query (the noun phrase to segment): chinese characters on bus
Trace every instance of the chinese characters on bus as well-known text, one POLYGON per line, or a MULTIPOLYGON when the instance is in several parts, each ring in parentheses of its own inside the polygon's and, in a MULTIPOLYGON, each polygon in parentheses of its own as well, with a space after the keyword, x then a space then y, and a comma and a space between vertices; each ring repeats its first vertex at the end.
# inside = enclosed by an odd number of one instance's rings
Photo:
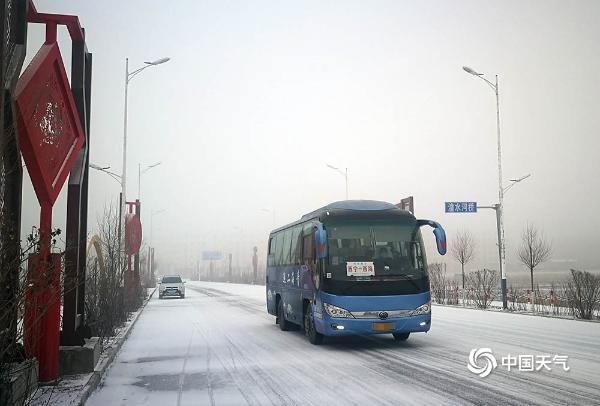
POLYGON ((375 275, 374 267, 373 262, 347 262, 347 276, 371 276, 375 275))

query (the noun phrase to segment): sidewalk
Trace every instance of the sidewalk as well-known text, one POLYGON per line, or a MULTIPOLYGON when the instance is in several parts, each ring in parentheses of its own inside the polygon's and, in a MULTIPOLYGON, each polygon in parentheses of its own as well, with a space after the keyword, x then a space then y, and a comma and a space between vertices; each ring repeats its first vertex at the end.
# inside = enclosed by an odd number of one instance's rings
POLYGON ((83 405, 87 399, 98 386, 105 372, 112 362, 129 335, 132 329, 149 300, 151 299, 157 288, 153 288, 149 293, 147 298, 138 310, 130 315, 129 319, 124 326, 120 328, 115 336, 108 339, 106 343, 103 351, 93 372, 85 374, 60 377, 57 385, 49 386, 40 386, 37 390, 30 398, 26 404, 34 406, 59 405, 83 405))
POLYGON ((438 303, 432 297, 432 305, 435 306, 460 308, 480 311, 499 312, 513 314, 530 316, 551 318, 569 320, 574 320, 584 322, 600 323, 600 320, 596 319, 589 320, 579 319, 568 313, 568 309, 563 307, 557 307, 558 314, 553 313, 554 308, 553 306, 549 312, 550 306, 546 306, 543 310, 539 309, 539 304, 537 311, 531 306, 533 305, 519 303, 518 306, 524 308, 511 308, 512 303, 509 302, 509 309, 505 310, 503 309, 501 301, 494 301, 485 309, 477 307, 472 301, 465 301, 464 304, 462 299, 458 299, 458 304, 438 303))

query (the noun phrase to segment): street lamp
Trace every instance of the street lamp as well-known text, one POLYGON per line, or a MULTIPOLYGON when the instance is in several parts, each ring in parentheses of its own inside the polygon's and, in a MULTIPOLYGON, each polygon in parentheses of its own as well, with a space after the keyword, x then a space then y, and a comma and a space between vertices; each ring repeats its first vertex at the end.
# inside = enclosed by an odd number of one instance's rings
MULTIPOLYGON (((164 57, 151 62, 145 62, 145 65, 129 73, 128 57, 126 60, 125 93, 124 112, 124 126, 123 149, 123 157, 121 181, 122 197, 122 201, 120 209, 120 217, 124 217, 126 210, 125 208, 126 204, 126 172, 127 164, 126 160, 127 156, 127 120, 128 116, 127 112, 128 106, 128 85, 131 80, 145 69, 152 66, 156 66, 167 62, 171 59, 164 57)), ((125 221, 122 221, 122 225, 124 225, 125 221)), ((122 245, 120 241, 120 248, 122 245)))
POLYGON ((348 200, 348 170, 346 167, 344 172, 340 169, 336 167, 329 164, 326 164, 327 167, 336 171, 345 177, 346 195, 346 200, 348 200))
POLYGON ((498 75, 495 75, 495 83, 493 83, 484 77, 483 74, 476 71, 467 66, 463 66, 463 70, 472 75, 482 80, 491 87, 495 94, 496 98, 496 113, 497 135, 498 176, 498 192, 499 202, 496 206, 497 217, 498 237, 499 261, 501 277, 501 284, 503 308, 507 310, 507 292, 506 281, 505 258, 505 243, 503 219, 503 199, 505 190, 502 185, 501 143, 500 123, 499 102, 499 94, 498 75))
POLYGON ((515 184, 520 182, 530 177, 531 175, 532 174, 528 174, 518 179, 511 179, 508 181, 513 182, 503 189, 504 194, 514 186, 515 184))
POLYGON ((161 165, 162 162, 159 161, 159 162, 146 166, 142 171, 141 167, 141 163, 138 163, 138 199, 141 200, 141 175, 142 175, 151 169, 157 166, 161 165))
POLYGON ((102 167, 98 165, 91 163, 89 165, 90 169, 91 168, 107 174, 121 185, 122 184, 121 180, 121 176, 108 170, 108 169, 112 168, 110 166, 102 167))

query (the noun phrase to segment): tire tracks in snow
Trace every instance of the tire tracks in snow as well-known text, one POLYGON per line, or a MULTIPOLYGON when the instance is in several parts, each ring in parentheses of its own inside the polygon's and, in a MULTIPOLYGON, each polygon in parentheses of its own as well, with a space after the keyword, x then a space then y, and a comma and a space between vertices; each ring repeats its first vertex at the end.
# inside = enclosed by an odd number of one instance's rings
MULTIPOLYGON (((451 351, 452 345, 423 346, 391 342, 381 337, 367 336, 355 341, 340 340, 324 346, 331 356, 329 345, 334 345, 336 349, 345 348, 366 368, 378 376, 380 380, 392 379, 417 388, 423 393, 428 393, 441 403, 469 404, 522 405, 544 405, 552 403, 573 404, 600 404, 600 385, 576 379, 564 374, 555 376, 512 372, 497 367, 492 376, 485 379, 469 374, 466 367, 467 361, 465 354, 451 351)), ((327 369, 307 372, 304 365, 300 365, 297 371, 284 370, 269 379, 269 372, 262 370, 261 365, 266 361, 259 356, 269 356, 269 349, 276 351, 285 350, 285 344, 279 340, 272 342, 264 342, 258 337, 239 347, 232 338, 227 337, 228 345, 235 371, 244 370, 246 377, 264 390, 277 393, 279 389, 293 396, 297 392, 281 383, 291 380, 297 384, 315 385, 315 391, 328 390, 318 385, 327 380, 327 369), (255 365, 260 371, 249 372, 246 365, 255 365), (236 364, 236 359, 243 359, 241 366, 236 364), (257 382, 255 374, 262 379, 257 382)), ((262 303, 257 300, 211 288, 196 288, 195 290, 217 300, 225 305, 235 307, 252 314, 254 318, 271 319, 262 303)), ((293 341, 288 344, 298 350, 290 353, 291 365, 300 357, 313 356, 315 346, 308 352, 293 341)), ((336 379, 343 378, 345 384, 358 389, 361 382, 354 380, 353 374, 338 369, 336 379)), ((374 396, 373 405, 386 401, 374 393, 373 388, 361 387, 361 397, 374 396)), ((346 393, 341 393, 337 400, 352 403, 355 398, 346 393)), ((315 398, 303 393, 301 404, 314 402, 315 398)), ((271 399, 272 404, 288 404, 284 398, 271 399)), ((498 336, 499 343, 506 339, 498 336)))
POLYGON ((177 406, 181 406, 181 401, 186 374, 185 373, 187 363, 190 356, 191 349, 193 336, 195 331, 192 330, 188 344, 181 372, 179 377, 178 388, 177 406))

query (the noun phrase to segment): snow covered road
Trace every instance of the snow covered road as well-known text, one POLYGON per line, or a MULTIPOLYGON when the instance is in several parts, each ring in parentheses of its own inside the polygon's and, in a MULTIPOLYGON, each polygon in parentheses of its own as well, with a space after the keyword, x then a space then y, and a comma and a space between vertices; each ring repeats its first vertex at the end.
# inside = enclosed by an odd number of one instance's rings
MULTIPOLYGON (((265 310, 265 287, 188 281, 185 299, 151 299, 99 388, 88 401, 87 405, 319 405, 480 404, 578 404, 585 405, 600 404, 600 323, 584 322, 435 306, 433 310, 431 331, 427 334, 413 334, 405 343, 394 342, 391 335, 329 339, 321 346, 312 346, 300 331, 282 332, 265 310), (531 355, 547 362, 554 355, 568 355, 568 373, 557 363, 548 364, 539 371, 518 371, 518 365, 508 369, 500 359, 509 356, 531 355), (488 377, 482 378, 467 369, 470 350, 490 347, 498 364, 488 377)), ((483 365, 485 360, 480 358, 476 365, 483 365)))

